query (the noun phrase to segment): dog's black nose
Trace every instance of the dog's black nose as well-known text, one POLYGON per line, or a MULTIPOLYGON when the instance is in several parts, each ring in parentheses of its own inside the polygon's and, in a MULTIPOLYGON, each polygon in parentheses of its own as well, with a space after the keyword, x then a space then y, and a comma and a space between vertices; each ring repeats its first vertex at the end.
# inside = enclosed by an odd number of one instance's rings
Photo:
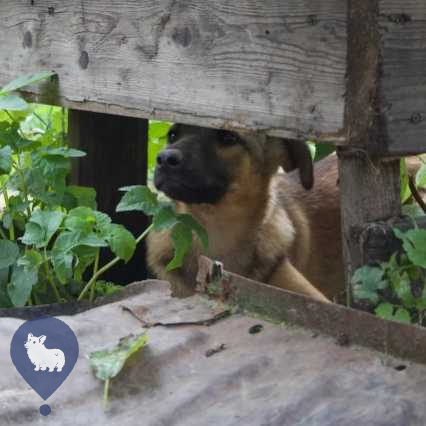
POLYGON ((178 167, 181 163, 183 158, 183 155, 181 151, 176 149, 165 149, 158 154, 157 159, 157 165, 160 166, 178 167))

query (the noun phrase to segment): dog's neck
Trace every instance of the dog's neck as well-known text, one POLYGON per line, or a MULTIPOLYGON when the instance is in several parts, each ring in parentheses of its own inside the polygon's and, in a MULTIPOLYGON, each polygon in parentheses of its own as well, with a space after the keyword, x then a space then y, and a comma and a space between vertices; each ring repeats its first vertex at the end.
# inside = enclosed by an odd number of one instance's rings
MULTIPOLYGON (((190 213, 207 231, 209 238, 209 246, 208 255, 218 259, 225 257, 231 253, 235 253, 235 247, 241 248, 242 247, 249 251, 254 250, 254 242, 256 238, 257 231, 265 219, 271 203, 270 191, 265 190, 265 185, 254 185, 250 190, 242 189, 237 185, 230 189, 220 202, 216 204, 188 204, 177 202, 176 206, 178 213, 190 213)), ((269 187, 270 182, 266 182, 266 188, 269 187)))

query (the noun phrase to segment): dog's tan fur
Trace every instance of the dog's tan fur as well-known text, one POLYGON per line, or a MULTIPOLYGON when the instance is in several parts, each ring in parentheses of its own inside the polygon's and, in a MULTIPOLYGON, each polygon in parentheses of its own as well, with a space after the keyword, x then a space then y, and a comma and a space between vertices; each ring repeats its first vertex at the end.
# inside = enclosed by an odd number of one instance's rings
MULTIPOLYGON (((177 211, 189 213, 206 228, 209 236, 208 256, 223 262, 225 269, 250 278, 310 296, 322 301, 327 301, 342 294, 344 284, 342 261, 340 231, 340 217, 336 160, 333 156, 319 163, 315 173, 315 188, 309 192, 303 188, 294 172, 287 175, 277 173, 278 166, 287 164, 286 145, 281 141, 259 142, 255 136, 243 135, 250 145, 249 150, 243 150, 238 146, 219 149, 218 156, 234 170, 232 184, 223 198, 217 204, 194 204, 176 203, 177 211)), ((170 272, 166 272, 166 266, 173 256, 170 231, 152 232, 148 238, 148 264, 157 276, 172 283, 174 294, 180 296, 190 295, 194 291, 198 257, 202 252, 198 240, 194 239, 193 248, 181 269, 170 272)))

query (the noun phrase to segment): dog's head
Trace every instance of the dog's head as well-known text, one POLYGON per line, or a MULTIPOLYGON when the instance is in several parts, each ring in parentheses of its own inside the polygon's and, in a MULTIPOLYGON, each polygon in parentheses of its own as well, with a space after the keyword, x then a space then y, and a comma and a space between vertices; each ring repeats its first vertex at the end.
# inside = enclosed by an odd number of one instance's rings
POLYGON ((180 124, 176 124, 169 129, 167 146, 158 154, 154 180, 155 186, 172 199, 189 204, 198 204, 202 203, 217 204, 229 191, 255 191, 257 187, 263 189, 280 165, 287 171, 299 167, 301 180, 304 187, 308 189, 313 185, 313 173, 311 156, 308 147, 303 143, 283 140, 276 138, 267 138, 263 135, 250 132, 233 131, 213 129, 180 124))
POLYGON ((25 342, 24 346, 26 347, 24 348, 31 349, 31 347, 36 347, 42 345, 46 339, 46 336, 43 335, 39 337, 35 337, 32 333, 29 333, 27 342, 25 342))

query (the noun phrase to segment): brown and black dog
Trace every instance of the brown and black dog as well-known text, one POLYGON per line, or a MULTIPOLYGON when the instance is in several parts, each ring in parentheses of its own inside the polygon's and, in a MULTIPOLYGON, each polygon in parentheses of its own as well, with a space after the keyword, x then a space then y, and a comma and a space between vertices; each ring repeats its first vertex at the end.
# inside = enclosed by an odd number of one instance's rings
MULTIPOLYGON (((250 132, 237 132, 204 128, 178 124, 171 128, 168 135, 168 146, 158 155, 154 182, 156 187, 176 202, 177 211, 189 213, 206 228, 209 238, 209 248, 206 255, 222 262, 226 270, 263 282, 310 296, 318 300, 328 301, 342 294, 344 286, 341 245, 339 194, 337 184, 337 169, 335 157, 318 162, 315 171, 315 190, 310 190, 314 180, 312 160, 307 145, 299 142, 287 141, 250 132), (298 167, 302 186, 296 173, 283 174, 277 172, 280 166, 287 170, 298 167)), ((170 281, 175 295, 186 296, 194 292, 198 260, 202 250, 198 240, 194 238, 194 244, 181 269, 166 272, 166 266, 174 255, 169 231, 151 232, 148 238, 148 264, 158 278, 170 281)))

